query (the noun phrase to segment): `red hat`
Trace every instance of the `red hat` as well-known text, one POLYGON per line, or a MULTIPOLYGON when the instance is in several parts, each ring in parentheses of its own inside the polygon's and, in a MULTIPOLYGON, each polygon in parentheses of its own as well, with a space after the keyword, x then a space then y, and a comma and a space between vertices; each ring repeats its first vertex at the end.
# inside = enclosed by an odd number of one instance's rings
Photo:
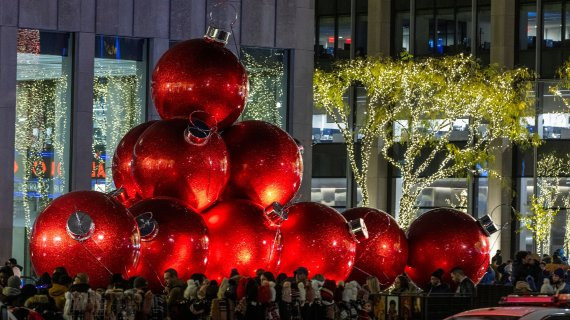
POLYGON ((320 292, 322 300, 329 302, 332 302, 334 298, 334 293, 336 289, 336 285, 334 281, 332 280, 325 280, 324 285, 320 288, 320 292))

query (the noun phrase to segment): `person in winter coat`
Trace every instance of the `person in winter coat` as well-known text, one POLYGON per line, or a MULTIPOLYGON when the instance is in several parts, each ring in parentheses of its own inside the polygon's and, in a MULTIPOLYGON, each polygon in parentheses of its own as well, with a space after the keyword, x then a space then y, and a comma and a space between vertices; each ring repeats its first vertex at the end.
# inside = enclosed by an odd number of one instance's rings
POLYGON ((90 288, 89 283, 89 277, 84 273, 78 273, 75 278, 74 283, 65 295, 66 300, 63 315, 64 319, 69 320, 81 319, 88 320, 94 320, 97 313, 100 308, 100 304, 101 296, 90 288))
POLYGON ((7 286, 9 278, 14 275, 14 274, 11 268, 7 266, 4 266, 0 268, 0 290, 7 286))
POLYGON ((18 307, 24 305, 19 305, 19 300, 21 293, 21 279, 17 276, 11 276, 7 281, 6 286, 2 289, 2 293, 0 295, 0 302, 1 302, 9 306, 14 306, 18 307))
POLYGON ((442 282, 442 278, 445 272, 441 269, 437 269, 437 270, 433 272, 430 279, 430 283, 426 291, 428 295, 437 294, 443 294, 450 293, 451 291, 450 286, 447 284, 442 282))
POLYGON ((451 277, 454 282, 458 284, 457 290, 456 291, 456 295, 467 295, 476 296, 476 289, 474 284, 472 280, 466 276, 461 268, 455 267, 451 272, 451 277))
POLYGON ((183 311, 180 303, 183 299, 184 293, 186 287, 185 283, 178 279, 178 275, 176 270, 172 269, 167 269, 164 274, 164 279, 166 286, 165 290, 166 296, 167 318, 172 320, 179 319, 183 311))
POLYGON ((322 312, 317 319, 334 320, 335 316, 335 308, 334 293, 336 289, 336 283, 332 280, 325 280, 320 290, 320 293, 323 305, 322 312))
POLYGON ((139 304, 135 300, 134 290, 125 291, 125 280, 123 279, 121 274, 113 274, 110 283, 109 287, 104 294, 105 303, 104 308, 104 315, 105 319, 113 320, 118 319, 134 319, 139 304))
POLYGON ((73 280, 67 275, 56 273, 53 277, 53 283, 51 288, 49 288, 48 293, 49 297, 54 301, 55 306, 58 311, 63 311, 65 304, 65 294, 69 289, 73 282, 73 280))
POLYGON ((552 286, 554 290, 554 294, 565 294, 570 293, 570 289, 566 284, 564 280, 564 270, 561 268, 557 268, 554 272, 552 276, 552 286))
POLYGON ((548 278, 545 278, 543 281, 543 285, 541 286, 540 293, 542 294, 546 294, 550 295, 554 294, 554 290, 548 278))
POLYGON ((397 277, 394 283, 394 288, 391 292, 391 294, 405 294, 416 293, 420 291, 420 289, 410 282, 409 278, 404 274, 397 277))
POLYGON ((279 310, 276 300, 277 293, 275 287, 275 278, 271 272, 264 272, 260 277, 261 281, 261 285, 258 291, 258 302, 260 303, 264 310, 266 320, 276 320, 280 319, 279 310))

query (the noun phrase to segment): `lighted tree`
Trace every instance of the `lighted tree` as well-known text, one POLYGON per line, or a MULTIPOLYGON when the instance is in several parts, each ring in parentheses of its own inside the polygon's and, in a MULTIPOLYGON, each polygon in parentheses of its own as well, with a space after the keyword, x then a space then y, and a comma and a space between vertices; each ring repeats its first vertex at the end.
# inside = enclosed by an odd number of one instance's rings
MULTIPOLYGON (((523 225, 532 232, 535 240, 538 254, 546 253, 550 253, 550 239, 552 227, 554 219, 561 209, 561 203, 565 208, 570 208, 570 195, 561 192, 560 176, 568 175, 570 172, 570 155, 560 156, 553 154, 548 154, 537 162, 537 195, 531 195, 529 207, 531 212, 527 215, 520 215, 520 219, 523 225)), ((567 215, 565 239, 565 247, 568 248, 568 243, 570 236, 568 229, 569 223, 569 215, 567 215)))
POLYGON ((526 69, 504 70, 494 67, 482 67, 472 58, 461 55, 451 57, 423 59, 419 60, 406 58, 400 60, 373 58, 360 59, 342 62, 331 71, 316 70, 314 80, 314 93, 317 106, 323 108, 338 126, 346 142, 347 153, 357 185, 362 189, 363 205, 368 205, 368 167, 373 147, 380 141, 380 152, 387 161, 402 173, 402 194, 398 221, 405 230, 417 215, 416 202, 421 191, 437 180, 476 170, 477 164, 485 169, 493 159, 493 153, 498 146, 492 142, 504 139, 518 143, 528 143, 532 139, 524 119, 532 113, 532 103, 525 93, 531 88, 530 75, 526 69), (343 93, 354 84, 362 85, 368 93, 364 122, 361 128, 353 131, 349 125, 351 109, 342 100, 343 93), (453 144, 453 123, 459 119, 465 119, 469 123, 462 129, 466 140, 461 144, 453 144), (390 151, 398 143, 404 148, 403 160, 396 158, 390 151), (357 137, 361 137, 360 166, 356 160, 355 149, 357 137))

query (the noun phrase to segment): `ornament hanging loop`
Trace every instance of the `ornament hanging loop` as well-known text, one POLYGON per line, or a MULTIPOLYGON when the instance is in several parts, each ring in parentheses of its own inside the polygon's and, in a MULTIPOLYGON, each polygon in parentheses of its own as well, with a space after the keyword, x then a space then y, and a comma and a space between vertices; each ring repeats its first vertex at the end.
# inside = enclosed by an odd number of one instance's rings
POLYGON ((207 31, 206 30, 205 38, 224 44, 227 44, 230 36, 233 30, 233 25, 237 22, 238 16, 238 12, 235 6, 227 1, 220 1, 214 5, 209 13, 209 21, 207 31))
POLYGON ((189 126, 185 129, 184 136, 186 141, 191 144, 196 145, 204 145, 209 139, 213 132, 217 130, 215 126, 211 127, 206 123, 210 122, 206 119, 214 119, 208 113, 201 111, 195 111, 190 114, 189 119, 189 126))
POLYGON ((363 219, 361 218, 357 218, 359 219, 350 220, 348 223, 350 232, 354 235, 355 239, 360 242, 361 241, 369 238, 369 234, 365 223, 363 219))

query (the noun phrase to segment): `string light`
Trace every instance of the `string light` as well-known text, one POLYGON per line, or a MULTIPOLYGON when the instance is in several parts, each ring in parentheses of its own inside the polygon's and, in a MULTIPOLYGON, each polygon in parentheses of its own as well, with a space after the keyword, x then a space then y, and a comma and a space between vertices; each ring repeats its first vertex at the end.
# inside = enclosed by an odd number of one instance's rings
MULTIPOLYGON (((532 88, 531 77, 527 69, 502 70, 494 66, 481 67, 474 58, 459 55, 441 58, 413 59, 408 57, 400 60, 370 57, 340 62, 330 71, 316 70, 314 78, 314 95, 316 106, 324 109, 332 120, 337 124, 346 142, 347 154, 357 185, 362 189, 363 206, 369 205, 368 186, 368 168, 373 147, 381 140, 380 151, 385 159, 402 173, 402 192, 398 222, 402 228, 407 229, 417 214, 417 199, 421 191, 438 180, 471 172, 476 175, 476 166, 487 166, 493 159, 493 153, 501 148, 500 144, 491 142, 505 140, 521 144, 538 143, 538 137, 529 133, 525 119, 533 114, 532 101, 525 93, 532 88), (356 130, 349 129, 350 107, 343 102, 342 95, 352 84, 361 84, 367 91, 368 97, 363 125, 356 130), (464 144, 456 144, 452 142, 453 124, 458 119, 469 119, 469 125, 465 128, 467 139, 464 144), (357 163, 355 155, 356 136, 361 136, 360 167, 357 163), (391 151, 397 143, 405 149, 402 159, 397 159, 391 151), (395 128, 399 128, 402 134, 396 134, 395 128)), ((485 167, 490 176, 498 177, 497 172, 485 167)))
POLYGON ((285 86, 284 79, 285 72, 283 62, 275 58, 282 57, 282 54, 273 54, 261 57, 255 56, 246 51, 242 51, 241 59, 247 70, 248 74, 250 88, 248 101, 242 116, 242 120, 260 120, 272 123, 283 128, 283 118, 280 113, 281 101, 284 100, 284 92, 283 87, 285 86))
POLYGON ((49 204, 49 194, 61 193, 66 190, 65 167, 65 151, 68 140, 68 131, 67 120, 69 116, 69 106, 68 77, 63 73, 57 78, 52 78, 52 72, 38 71, 37 78, 42 80, 31 80, 19 81, 17 85, 17 96, 15 142, 15 149, 20 158, 22 181, 16 186, 22 195, 22 205, 24 213, 24 224, 27 236, 29 237, 32 225, 32 210, 36 212, 49 204), (43 154, 48 151, 50 145, 53 149, 53 171, 45 164, 43 154), (39 200, 38 206, 33 209, 30 196, 33 192, 39 200))
POLYGON ((92 149, 97 168, 101 163, 105 169, 105 190, 99 190, 107 192, 113 188, 112 161, 113 154, 122 137, 133 127, 142 121, 142 101, 139 94, 139 88, 142 78, 137 72, 137 62, 129 61, 122 64, 119 74, 113 64, 102 64, 94 80, 94 99, 93 103, 94 109, 93 115, 94 127, 98 133, 94 134, 92 149), (99 146, 104 146, 105 158, 101 157, 103 150, 96 150, 99 146))

